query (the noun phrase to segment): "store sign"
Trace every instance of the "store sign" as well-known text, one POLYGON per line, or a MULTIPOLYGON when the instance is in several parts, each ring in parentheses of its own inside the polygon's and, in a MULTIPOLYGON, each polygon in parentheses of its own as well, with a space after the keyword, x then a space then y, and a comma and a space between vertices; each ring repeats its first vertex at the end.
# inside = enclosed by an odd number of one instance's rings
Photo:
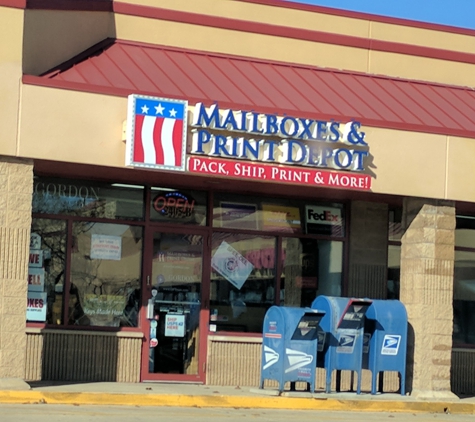
POLYGON ((328 225, 342 225, 341 209, 337 208, 321 206, 306 206, 306 218, 307 224, 310 223, 328 225))
POLYGON ((361 129, 361 124, 355 120, 345 124, 337 122, 298 118, 227 109, 221 111, 216 103, 208 109, 201 103, 195 105, 192 125, 194 128, 192 153, 228 158, 255 160, 266 162, 343 170, 361 171, 365 169, 365 160, 369 154, 364 132, 361 129))
MULTIPOLYGON (((254 112, 219 108, 217 103, 208 108, 198 102, 193 109, 191 128, 192 136, 191 155, 188 159, 188 171, 193 173, 279 182, 360 190, 371 190, 371 177, 362 173, 367 167, 369 148, 359 121, 352 121, 345 123, 254 112)), ((126 166, 185 171, 186 162, 187 102, 170 99, 131 95, 129 99, 127 125, 126 166)))
POLYGON ((99 188, 97 187, 77 185, 57 183, 49 182, 51 183, 37 182, 34 185, 34 195, 42 195, 46 197, 59 197, 64 198, 70 201, 88 201, 99 200, 99 188))
POLYGON ((170 192, 157 195, 153 200, 153 207, 161 216, 173 219, 184 219, 192 216, 195 208, 195 200, 192 198, 179 192, 170 192))
POLYGON ((221 111, 216 103, 208 109, 201 103, 197 103, 195 107, 192 121, 193 133, 191 156, 188 161, 188 171, 195 173, 284 183, 343 188, 357 190, 369 190, 371 186, 371 177, 361 173, 366 167, 366 160, 369 155, 369 148, 359 122, 355 121, 344 124, 333 121, 323 121, 227 109, 221 111), (350 170, 355 173, 333 171, 329 170, 350 170))
POLYGON ((306 234, 316 234, 335 235, 339 232, 342 233, 341 230, 343 226, 342 209, 338 208, 320 205, 306 205, 305 210, 306 234))
POLYGON ((74 212, 81 210, 93 210, 105 202, 105 197, 101 196, 100 188, 95 186, 89 186, 77 184, 63 183, 52 181, 50 182, 40 179, 34 182, 33 195, 33 212, 54 214, 74 212))
POLYGON ((129 95, 128 100, 127 129, 126 140, 126 165, 129 166, 181 171, 185 170, 187 102, 178 100, 160 98, 137 95, 129 95))
POLYGON ((324 187, 343 188, 347 189, 367 191, 371 188, 371 177, 365 174, 337 172, 317 169, 313 169, 308 167, 297 167, 263 164, 258 164, 254 162, 249 162, 235 161, 204 157, 198 157, 194 156, 189 158, 188 163, 188 168, 189 172, 202 174, 223 176, 240 179, 247 179, 277 182, 287 184, 295 184, 324 187))

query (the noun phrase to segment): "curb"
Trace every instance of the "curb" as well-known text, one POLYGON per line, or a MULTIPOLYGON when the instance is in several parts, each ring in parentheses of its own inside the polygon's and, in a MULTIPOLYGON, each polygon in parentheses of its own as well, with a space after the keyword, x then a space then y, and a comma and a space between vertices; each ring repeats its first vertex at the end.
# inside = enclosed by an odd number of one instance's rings
POLYGON ((273 397, 242 397, 219 395, 212 396, 204 395, 146 394, 94 393, 78 393, 27 391, 0 391, 0 403, 9 404, 39 404, 92 405, 101 405, 150 406, 154 407, 165 406, 171 407, 228 408, 278 409, 297 410, 384 412, 442 413, 459 414, 475 414, 475 402, 469 403, 441 401, 407 401, 385 400, 361 400, 321 398, 273 397))

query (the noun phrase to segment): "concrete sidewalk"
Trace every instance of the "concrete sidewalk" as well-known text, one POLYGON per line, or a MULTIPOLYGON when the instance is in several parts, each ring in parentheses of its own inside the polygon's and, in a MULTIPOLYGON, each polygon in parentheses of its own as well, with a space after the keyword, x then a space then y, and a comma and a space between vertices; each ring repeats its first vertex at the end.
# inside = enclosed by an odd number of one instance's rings
POLYGON ((89 405, 169 406, 182 407, 202 407, 274 409, 338 411, 413 412, 467 414, 475 414, 475 398, 457 399, 439 399, 422 400, 396 394, 380 394, 376 395, 349 393, 321 393, 285 392, 279 396, 275 390, 263 390, 247 387, 229 387, 172 383, 49 383, 45 382, 29 383, 18 382, 8 389, 5 384, 0 384, 0 403, 20 404, 35 403, 89 405))

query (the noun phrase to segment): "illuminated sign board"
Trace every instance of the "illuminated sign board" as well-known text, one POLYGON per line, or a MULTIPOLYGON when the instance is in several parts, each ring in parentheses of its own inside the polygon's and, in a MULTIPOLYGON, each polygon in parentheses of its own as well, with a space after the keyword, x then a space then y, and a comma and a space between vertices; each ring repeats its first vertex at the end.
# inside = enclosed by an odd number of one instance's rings
MULTIPOLYGON (((364 173, 369 157, 369 147, 366 141, 366 135, 358 121, 343 122, 331 121, 229 109, 220 109, 218 103, 206 108, 203 103, 197 103, 191 113, 191 140, 188 144, 187 172, 233 178, 333 187, 357 190, 371 190, 371 176, 364 173)), ((127 138, 126 165, 172 170, 185 170, 183 163, 187 155, 185 128, 187 124, 188 105, 186 101, 131 95, 129 99, 127 138)))
POLYGON ((153 208, 160 216, 175 219, 184 219, 192 216, 195 208, 195 200, 192 198, 179 192, 173 191, 175 192, 170 192, 158 194, 153 200, 153 208))
POLYGON ((207 109, 201 102, 195 105, 192 123, 193 135, 192 153, 225 158, 255 160, 266 162, 345 170, 362 171, 365 167, 365 160, 369 154, 364 132, 359 122, 353 121, 343 125, 334 121, 324 121, 242 111, 235 111, 230 109, 220 110, 216 104, 207 109))

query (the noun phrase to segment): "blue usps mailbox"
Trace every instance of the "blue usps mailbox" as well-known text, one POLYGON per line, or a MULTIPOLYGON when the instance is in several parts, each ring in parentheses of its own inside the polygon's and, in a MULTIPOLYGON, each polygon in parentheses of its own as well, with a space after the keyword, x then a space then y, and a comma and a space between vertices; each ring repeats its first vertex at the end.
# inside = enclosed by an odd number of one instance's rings
POLYGON ((404 305, 398 300, 374 300, 366 312, 367 324, 366 335, 370 336, 368 351, 364 358, 364 368, 370 370, 372 374, 371 394, 376 394, 376 378, 381 372, 388 371, 395 371, 400 373, 400 393, 405 396, 405 382, 407 347, 407 313, 404 305))
POLYGON ((322 329, 326 334, 326 338, 323 347, 323 360, 319 363, 318 367, 324 367, 326 371, 326 382, 325 391, 330 394, 331 388, 331 378, 333 370, 349 370, 357 372, 358 376, 357 381, 357 393, 360 394, 361 390, 362 357, 363 351, 363 331, 366 311, 371 304, 371 300, 363 299, 347 298, 324 296, 317 296, 311 306, 314 309, 318 309, 326 313, 320 323, 322 329))
POLYGON ((319 323, 324 313, 315 309, 272 306, 265 315, 263 326, 263 337, 260 388, 264 387, 264 380, 276 380, 279 384, 279 393, 284 390, 286 382, 304 381, 310 384, 311 392, 315 391, 316 358, 319 333, 322 339, 322 334, 319 323))

